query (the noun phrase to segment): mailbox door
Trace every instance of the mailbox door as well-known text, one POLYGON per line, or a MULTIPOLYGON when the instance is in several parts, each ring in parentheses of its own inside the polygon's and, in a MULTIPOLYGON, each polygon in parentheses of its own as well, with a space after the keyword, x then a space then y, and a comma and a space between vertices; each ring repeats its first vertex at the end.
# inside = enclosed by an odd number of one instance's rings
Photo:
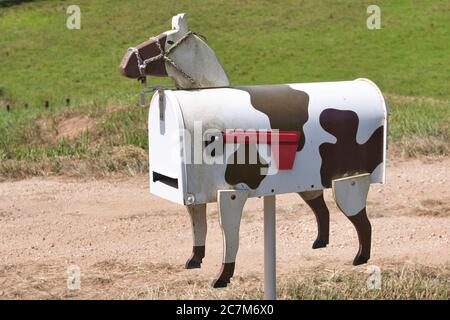
POLYGON ((149 156, 150 192, 165 199, 181 204, 185 204, 186 186, 184 156, 182 147, 184 139, 184 124, 182 115, 177 101, 174 97, 172 91, 164 91, 155 93, 150 104, 149 115, 149 156))

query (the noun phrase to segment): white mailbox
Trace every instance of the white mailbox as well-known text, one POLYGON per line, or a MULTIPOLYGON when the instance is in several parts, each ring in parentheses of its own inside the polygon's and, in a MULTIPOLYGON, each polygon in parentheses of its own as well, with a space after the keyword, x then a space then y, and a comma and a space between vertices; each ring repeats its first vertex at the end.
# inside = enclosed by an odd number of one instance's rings
POLYGON ((369 173, 371 183, 384 182, 385 161, 386 125, 387 113, 385 101, 378 87, 366 78, 353 81, 257 86, 192 90, 167 90, 156 93, 151 101, 149 119, 150 171, 150 192, 163 198, 185 205, 217 202, 217 191, 228 189, 247 189, 250 197, 296 192, 313 191, 331 187, 332 180, 352 175, 369 173), (236 153, 243 152, 246 162, 239 163, 236 153), (278 139, 278 156, 273 154, 275 139, 278 139), (293 162, 291 166, 283 166, 283 162, 293 162))

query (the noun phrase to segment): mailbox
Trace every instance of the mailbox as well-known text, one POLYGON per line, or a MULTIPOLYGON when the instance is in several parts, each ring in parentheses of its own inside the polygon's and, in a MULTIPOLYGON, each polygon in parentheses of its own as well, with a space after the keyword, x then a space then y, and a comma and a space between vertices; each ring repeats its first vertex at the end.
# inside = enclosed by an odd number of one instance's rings
POLYGON ((217 202, 217 190, 248 190, 248 197, 264 196, 284 193, 312 191, 330 188, 333 179, 364 173, 370 173, 370 183, 385 182, 385 162, 387 105, 378 87, 368 79, 358 79, 353 81, 330 82, 182 90, 169 90, 159 91, 154 95, 150 105, 149 122, 150 190, 155 195, 183 205, 190 205, 217 202), (236 160, 240 148, 244 163, 236 160), (256 159, 250 160, 251 150, 256 154, 256 159), (217 143, 216 148, 210 148, 212 143, 217 143))

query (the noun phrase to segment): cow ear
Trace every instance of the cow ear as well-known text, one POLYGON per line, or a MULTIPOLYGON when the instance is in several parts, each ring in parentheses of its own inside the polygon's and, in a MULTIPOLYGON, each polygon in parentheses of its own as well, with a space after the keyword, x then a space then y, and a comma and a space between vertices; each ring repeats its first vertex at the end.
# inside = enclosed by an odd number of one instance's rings
POLYGON ((172 29, 174 30, 178 30, 182 33, 184 33, 188 32, 189 28, 188 30, 187 14, 185 13, 180 13, 172 18, 172 29))

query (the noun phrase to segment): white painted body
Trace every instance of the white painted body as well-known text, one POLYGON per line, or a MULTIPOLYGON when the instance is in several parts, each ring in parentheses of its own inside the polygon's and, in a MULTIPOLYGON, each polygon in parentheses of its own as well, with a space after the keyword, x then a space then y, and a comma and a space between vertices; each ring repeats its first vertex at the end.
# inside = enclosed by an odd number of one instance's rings
MULTIPOLYGON (((243 185, 229 185, 225 180, 226 164, 186 164, 182 159, 193 153, 194 138, 192 144, 187 143, 185 129, 194 137, 194 129, 195 121, 202 121, 203 132, 208 129, 216 129, 222 131, 229 129, 251 129, 256 130, 271 129, 268 116, 252 106, 249 93, 235 88, 221 88, 186 90, 165 90, 163 95, 156 93, 150 103, 149 122, 150 189, 152 193, 168 200, 184 205, 217 202, 217 190, 249 189, 249 197, 264 196, 286 193, 319 190, 326 188, 322 185, 320 174, 321 160, 318 147, 323 143, 336 143, 336 138, 324 130, 319 123, 319 116, 324 109, 329 108, 355 111, 360 119, 356 139, 359 144, 365 143, 376 129, 383 125, 384 131, 383 162, 370 174, 370 183, 383 183, 385 179, 385 165, 387 105, 381 92, 374 83, 366 79, 359 79, 352 81, 307 83, 288 85, 293 89, 304 91, 309 95, 308 119, 303 128, 306 141, 301 151, 297 152, 292 170, 280 170, 276 174, 266 176, 255 190, 243 185), (155 172, 172 179, 156 181, 155 172), (178 187, 173 186, 173 181, 177 181, 178 187)), ((261 152, 262 157, 266 152, 261 152)))

